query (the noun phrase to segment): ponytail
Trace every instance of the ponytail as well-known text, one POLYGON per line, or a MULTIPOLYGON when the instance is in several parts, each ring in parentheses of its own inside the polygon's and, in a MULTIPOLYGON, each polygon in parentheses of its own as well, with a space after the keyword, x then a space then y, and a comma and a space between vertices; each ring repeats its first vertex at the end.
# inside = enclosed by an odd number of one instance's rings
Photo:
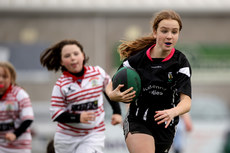
POLYGON ((133 41, 121 41, 122 43, 120 46, 119 44, 118 51, 120 55, 120 59, 123 60, 128 57, 134 55, 140 51, 148 46, 152 45, 156 43, 156 39, 152 36, 154 35, 152 33, 151 35, 140 38, 133 41))

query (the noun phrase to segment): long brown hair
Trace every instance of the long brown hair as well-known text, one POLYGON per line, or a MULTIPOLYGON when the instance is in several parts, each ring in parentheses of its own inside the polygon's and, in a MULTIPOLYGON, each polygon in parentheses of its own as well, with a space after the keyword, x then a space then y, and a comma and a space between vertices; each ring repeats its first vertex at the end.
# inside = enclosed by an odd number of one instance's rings
MULTIPOLYGON (((120 55, 121 60, 125 59, 126 58, 135 54, 141 50, 147 47, 148 46, 152 45, 156 43, 156 39, 153 37, 153 33, 152 33, 147 36, 142 37, 133 41, 120 41, 123 43, 118 47, 118 51, 120 55)), ((180 16, 175 11, 171 10, 163 10, 155 14, 152 24, 152 32, 157 30, 159 24, 162 20, 166 19, 170 19, 178 21, 179 27, 180 32, 182 28, 182 22, 180 16)))
POLYGON ((89 59, 85 54, 83 48, 83 47, 77 40, 67 39, 65 40, 63 40, 55 44, 51 47, 42 52, 41 57, 40 55, 40 60, 41 64, 49 70, 54 70, 56 72, 61 69, 63 71, 64 69, 61 64, 61 54, 62 48, 66 45, 70 45, 74 44, 78 46, 84 55, 85 59, 84 58, 83 64, 87 63, 89 59))

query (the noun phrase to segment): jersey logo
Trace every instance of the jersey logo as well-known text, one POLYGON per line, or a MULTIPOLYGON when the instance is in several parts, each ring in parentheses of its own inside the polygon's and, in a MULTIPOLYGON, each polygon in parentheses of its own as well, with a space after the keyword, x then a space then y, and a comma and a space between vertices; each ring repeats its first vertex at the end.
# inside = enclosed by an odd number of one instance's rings
POLYGON ((74 92, 75 90, 71 87, 73 86, 69 86, 68 89, 69 92, 74 92))
POLYGON ((168 72, 168 82, 172 82, 173 81, 173 77, 172 72, 168 72))
POLYGON ((93 88, 94 87, 95 87, 99 85, 98 82, 99 78, 98 77, 94 77, 89 80, 91 83, 93 88))
POLYGON ((12 101, 8 101, 5 103, 6 107, 6 111, 10 111, 14 110, 15 103, 12 101))

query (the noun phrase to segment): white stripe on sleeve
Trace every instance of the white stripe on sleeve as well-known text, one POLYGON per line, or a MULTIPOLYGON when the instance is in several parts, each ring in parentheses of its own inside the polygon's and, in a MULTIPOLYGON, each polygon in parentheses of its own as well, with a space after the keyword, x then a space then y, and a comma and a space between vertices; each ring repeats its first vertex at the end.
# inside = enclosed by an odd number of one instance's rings
POLYGON ((123 66, 129 68, 133 69, 130 65, 128 61, 129 60, 127 60, 123 62, 123 66))
POLYGON ((181 68, 179 71, 179 73, 181 73, 187 75, 189 78, 190 76, 190 72, 189 67, 183 67, 185 68, 181 68))

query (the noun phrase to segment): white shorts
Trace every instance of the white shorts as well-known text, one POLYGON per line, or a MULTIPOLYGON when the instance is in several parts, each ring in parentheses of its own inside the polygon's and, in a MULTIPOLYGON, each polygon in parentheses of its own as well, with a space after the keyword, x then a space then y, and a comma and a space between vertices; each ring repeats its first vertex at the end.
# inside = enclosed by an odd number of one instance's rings
POLYGON ((56 132, 54 138, 54 143, 55 153, 103 153, 104 148, 104 144, 105 136, 104 132, 97 132, 91 133, 85 136, 81 136, 75 137, 77 136, 71 136, 56 132))

